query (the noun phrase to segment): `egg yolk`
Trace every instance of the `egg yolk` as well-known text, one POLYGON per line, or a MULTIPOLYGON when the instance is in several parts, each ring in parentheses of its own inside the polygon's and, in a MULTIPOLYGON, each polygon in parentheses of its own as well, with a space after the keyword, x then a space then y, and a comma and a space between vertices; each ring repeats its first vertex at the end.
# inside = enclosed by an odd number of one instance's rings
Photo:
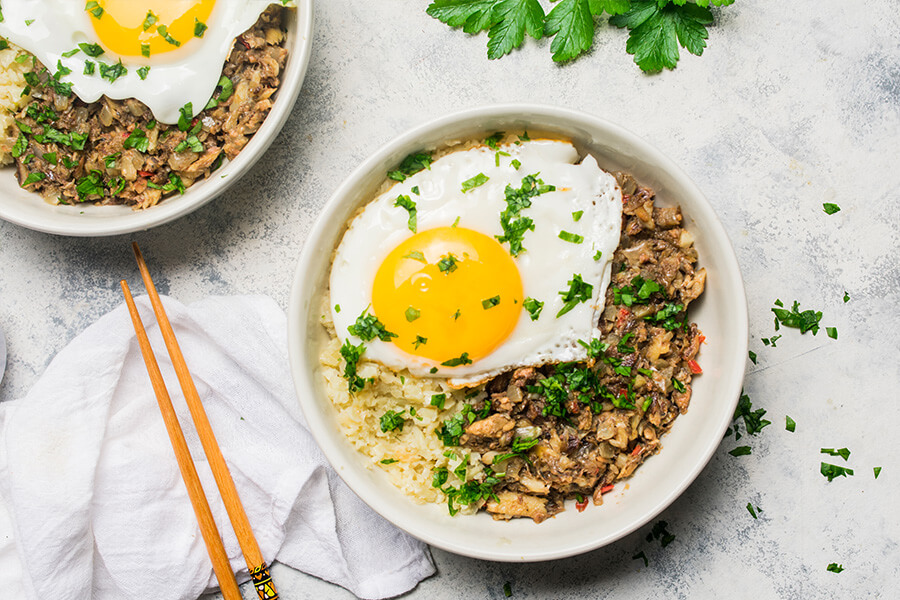
POLYGON ((518 322, 523 300, 523 288, 518 268, 509 254, 495 239, 473 230, 460 227, 441 227, 420 232, 407 239, 390 252, 375 274, 372 297, 372 311, 382 322, 387 330, 399 336, 392 341, 405 352, 442 363, 458 359, 464 354, 473 362, 489 354, 510 335, 518 322))
POLYGON ((150 57, 175 50, 203 33, 216 0, 151 0, 143 2, 132 0, 99 0, 86 3, 86 10, 101 44, 105 49, 122 56, 139 56, 150 57))

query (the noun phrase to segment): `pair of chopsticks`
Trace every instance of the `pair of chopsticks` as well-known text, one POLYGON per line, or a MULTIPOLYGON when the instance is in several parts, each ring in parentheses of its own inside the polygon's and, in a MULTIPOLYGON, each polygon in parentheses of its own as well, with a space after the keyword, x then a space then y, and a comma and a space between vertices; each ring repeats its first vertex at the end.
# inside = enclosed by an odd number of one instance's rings
MULTIPOLYGON (((238 495, 235 485, 217 442, 182 353, 138 245, 133 243, 134 254, 169 354, 202 445, 230 520, 248 567, 260 600, 276 600, 278 595, 238 495)), ((241 595, 231 568, 220 536, 153 351, 126 281, 120 282, 129 309, 142 353, 176 457, 184 481, 220 587, 225 600, 241 600, 241 595)))

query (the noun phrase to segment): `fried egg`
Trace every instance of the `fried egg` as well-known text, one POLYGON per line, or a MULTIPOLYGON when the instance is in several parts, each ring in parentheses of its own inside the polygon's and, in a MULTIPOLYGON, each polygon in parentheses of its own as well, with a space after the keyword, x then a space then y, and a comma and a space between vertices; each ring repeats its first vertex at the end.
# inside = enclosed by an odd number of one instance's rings
POLYGON ((190 102, 191 117, 200 112, 214 94, 234 39, 252 26, 266 7, 273 3, 268 0, 43 0, 3 0, 0 34, 33 54, 62 83, 72 85, 72 90, 81 100, 90 103, 105 95, 114 99, 136 98, 148 106, 158 121, 171 124, 177 122, 183 108, 190 102))
POLYGON ((364 358, 418 376, 448 378, 451 386, 471 385, 518 366, 587 359, 586 349, 578 342, 598 336, 597 326, 611 275, 611 259, 620 239, 622 196, 614 177, 602 170, 591 155, 582 158, 570 142, 546 139, 474 148, 450 153, 397 184, 364 207, 351 222, 335 252, 329 283, 333 320, 340 342, 365 343, 364 358), (361 340, 355 322, 360 317, 376 317, 390 335, 361 340))

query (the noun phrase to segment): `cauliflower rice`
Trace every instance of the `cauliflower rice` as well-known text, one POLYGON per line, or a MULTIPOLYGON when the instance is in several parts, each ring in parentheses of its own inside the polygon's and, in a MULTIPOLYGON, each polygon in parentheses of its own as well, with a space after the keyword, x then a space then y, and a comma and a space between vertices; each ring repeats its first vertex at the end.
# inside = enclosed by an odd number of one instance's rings
POLYGON ((31 99, 30 93, 26 93, 27 84, 23 75, 32 70, 31 55, 14 44, 8 43, 8 47, 0 51, 0 165, 6 165, 12 163, 11 151, 18 137, 19 132, 13 115, 28 104, 31 99))

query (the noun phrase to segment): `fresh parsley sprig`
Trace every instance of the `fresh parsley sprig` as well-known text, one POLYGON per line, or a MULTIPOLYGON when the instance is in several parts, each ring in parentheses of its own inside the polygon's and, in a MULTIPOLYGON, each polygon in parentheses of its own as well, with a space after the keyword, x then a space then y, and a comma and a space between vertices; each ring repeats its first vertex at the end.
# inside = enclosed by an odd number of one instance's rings
POLYGON ((541 0, 434 0, 426 10, 427 14, 454 28, 460 28, 468 35, 488 31, 488 59, 501 58, 522 45, 527 35, 537 40, 552 36, 550 48, 554 62, 564 62, 577 58, 591 49, 596 29, 601 24, 603 14, 609 15, 608 24, 630 31, 625 50, 633 56, 636 64, 645 72, 658 72, 665 68, 674 69, 680 57, 679 45, 696 56, 702 55, 708 36, 708 27, 715 21, 709 5, 722 7, 734 4, 733 0, 559 0, 547 14, 541 0))

